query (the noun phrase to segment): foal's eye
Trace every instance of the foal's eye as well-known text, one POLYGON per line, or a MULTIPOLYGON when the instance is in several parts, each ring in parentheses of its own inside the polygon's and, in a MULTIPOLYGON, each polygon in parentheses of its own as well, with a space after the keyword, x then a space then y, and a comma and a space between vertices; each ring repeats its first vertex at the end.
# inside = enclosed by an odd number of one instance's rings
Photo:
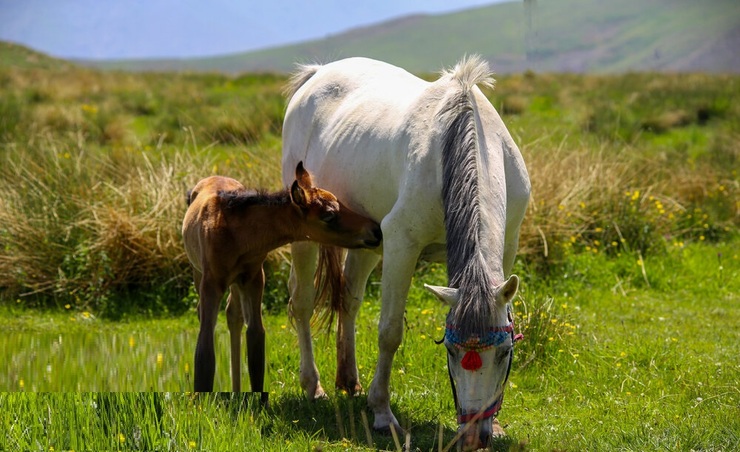
POLYGON ((321 221, 325 223, 330 223, 336 220, 337 216, 337 214, 333 212, 326 212, 328 213, 324 213, 321 217, 321 221))

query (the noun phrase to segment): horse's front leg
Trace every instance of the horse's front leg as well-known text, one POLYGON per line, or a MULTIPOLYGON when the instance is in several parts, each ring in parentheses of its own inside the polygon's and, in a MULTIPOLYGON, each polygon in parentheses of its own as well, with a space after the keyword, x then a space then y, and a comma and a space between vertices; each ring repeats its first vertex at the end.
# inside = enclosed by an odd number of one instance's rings
POLYGON ((245 321, 242 309, 241 298, 236 285, 232 285, 230 293, 227 302, 226 311, 227 323, 230 335, 231 366, 232 392, 241 392, 241 332, 245 321))
POLYGON ((337 349, 337 371, 335 383, 337 388, 346 391, 352 395, 361 392, 362 388, 359 378, 356 360, 355 342, 356 328, 356 318, 363 299, 368 277, 380 259, 380 255, 374 252, 363 250, 350 250, 347 255, 344 271, 347 289, 343 297, 343 304, 338 314, 337 349))
POLYGON ((317 266, 318 252, 318 245, 310 242, 296 242, 291 245, 292 262, 289 282, 290 286, 291 300, 290 314, 293 318, 297 333, 300 352, 300 386, 306 391, 308 399, 324 398, 326 395, 319 381, 319 373, 314 360, 310 327, 311 318, 313 313, 315 296, 314 275, 317 266))
POLYGON ((417 260, 420 252, 416 249, 409 246, 409 240, 386 235, 384 239, 383 271, 382 284, 382 304, 378 330, 378 337, 379 353, 377 366, 368 394, 368 405, 373 409, 375 417, 373 426, 375 430, 388 431, 392 425, 399 434, 403 435, 403 431, 391 410, 389 396, 389 387, 392 365, 395 353, 400 345, 403 337, 403 322, 406 299, 417 260))

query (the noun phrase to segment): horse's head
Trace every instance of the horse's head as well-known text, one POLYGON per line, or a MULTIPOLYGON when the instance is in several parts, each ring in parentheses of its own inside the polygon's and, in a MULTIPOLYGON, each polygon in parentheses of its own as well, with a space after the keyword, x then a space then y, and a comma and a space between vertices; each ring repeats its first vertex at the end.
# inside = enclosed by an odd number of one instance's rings
POLYGON ((382 232, 379 224, 371 219, 352 211, 342 203, 330 192, 314 186, 311 176, 300 161, 296 168, 296 179, 291 186, 290 193, 292 202, 299 210, 301 217, 301 231, 307 239, 327 245, 339 246, 346 248, 374 248, 380 245, 382 238, 382 232))
MULTIPOLYGON (((516 338, 508 305, 518 289, 518 277, 512 275, 507 281, 494 290, 493 314, 485 330, 469 334, 448 315, 448 319, 443 342, 447 350, 448 370, 457 412, 459 426, 459 442, 464 450, 473 450, 487 447, 493 434, 493 419, 501 407, 503 401, 504 387, 508 378, 513 356, 513 346, 516 338)), ((460 289, 425 285, 424 286, 452 308, 463 301, 460 289)))

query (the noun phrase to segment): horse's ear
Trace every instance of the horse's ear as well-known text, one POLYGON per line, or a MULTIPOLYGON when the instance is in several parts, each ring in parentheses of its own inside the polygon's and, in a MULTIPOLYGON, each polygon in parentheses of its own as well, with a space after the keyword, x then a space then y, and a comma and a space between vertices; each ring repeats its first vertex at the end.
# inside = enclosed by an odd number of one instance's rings
POLYGON ((296 179, 302 187, 307 188, 312 188, 313 184, 311 176, 309 172, 305 168, 302 161, 297 164, 296 171, 296 179))
POLYGON ((509 302, 513 299, 517 292, 519 284, 519 278, 515 275, 511 275, 509 279, 500 287, 498 294, 498 300, 505 304, 509 302))
POLYGON ((290 193, 292 202, 299 207, 303 209, 308 207, 308 199, 307 201, 308 193, 301 186, 298 180, 295 180, 291 187, 290 193))
POLYGON ((451 307, 455 306, 458 302, 460 297, 459 290, 454 288, 439 286, 435 286, 424 284, 424 287, 433 294, 440 300, 447 304, 451 307))

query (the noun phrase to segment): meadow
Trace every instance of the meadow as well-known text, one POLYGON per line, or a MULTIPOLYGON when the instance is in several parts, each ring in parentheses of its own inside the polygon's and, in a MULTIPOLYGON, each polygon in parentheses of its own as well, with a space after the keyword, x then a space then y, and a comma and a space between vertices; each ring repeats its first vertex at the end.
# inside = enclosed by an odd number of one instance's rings
MULTIPOLYGON (((253 396, 190 395, 192 356, 197 330, 196 299, 179 235, 186 190, 207 174, 225 174, 257 187, 279 188, 283 76, 255 74, 232 77, 213 74, 131 74, 47 65, 0 67, 0 328, 3 332, 0 358, 7 369, 0 378, 0 450, 315 450, 396 449, 394 439, 364 432, 365 396, 350 398, 329 388, 335 371, 333 335, 316 334, 317 362, 331 397, 309 404, 299 390, 297 341, 286 314, 289 254, 285 248, 270 256, 265 304, 270 407, 261 409, 253 396)), ((523 152, 533 184, 533 198, 525 221, 516 270, 524 282, 513 307, 524 341, 520 343, 500 419, 510 436, 493 444, 496 450, 732 450, 740 441, 740 308, 739 200, 740 108, 733 101, 740 92, 737 76, 634 74, 595 76, 526 73, 499 77, 495 89, 487 92, 523 152)), ((439 340, 446 312, 421 286, 446 283, 445 266, 421 262, 408 298, 405 339, 397 355, 391 387, 394 410, 411 434, 412 450, 438 450, 447 446, 455 435, 454 408, 439 340)), ((371 276, 358 327, 360 378, 367 388, 375 366, 380 273, 371 276)), ((219 323, 216 390, 229 390, 226 327, 219 323)))

